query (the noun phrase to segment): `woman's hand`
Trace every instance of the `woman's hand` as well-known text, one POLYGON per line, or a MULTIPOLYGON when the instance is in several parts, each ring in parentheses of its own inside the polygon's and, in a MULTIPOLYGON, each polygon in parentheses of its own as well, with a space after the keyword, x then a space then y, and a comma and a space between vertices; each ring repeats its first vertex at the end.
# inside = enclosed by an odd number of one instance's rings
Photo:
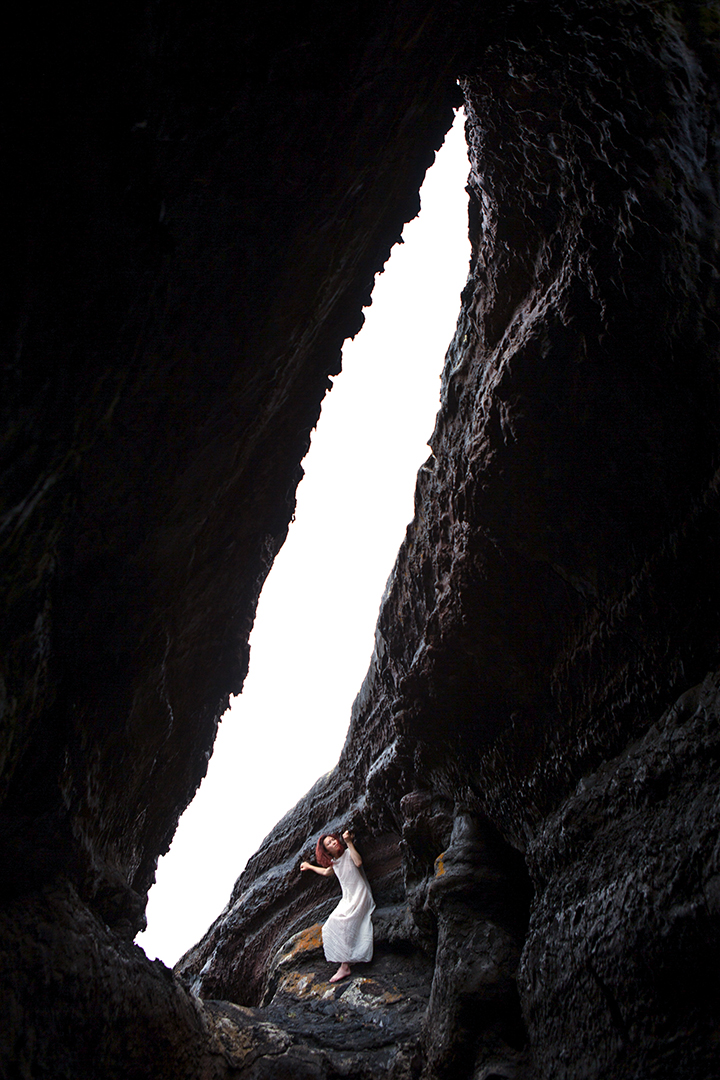
POLYGON ((345 841, 352 860, 356 867, 360 867, 362 864, 362 858, 355 847, 353 842, 354 836, 349 830, 345 830, 342 835, 344 840, 345 841))
POLYGON ((332 867, 325 868, 317 866, 307 861, 302 861, 300 865, 300 871, 312 871, 319 875, 327 877, 335 874, 332 867))

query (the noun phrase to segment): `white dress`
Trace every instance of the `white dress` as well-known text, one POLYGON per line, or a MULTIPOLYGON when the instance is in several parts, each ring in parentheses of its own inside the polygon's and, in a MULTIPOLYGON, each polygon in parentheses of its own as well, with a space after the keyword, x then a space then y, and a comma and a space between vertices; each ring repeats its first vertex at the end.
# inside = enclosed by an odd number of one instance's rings
POLYGON ((373 953, 373 930, 371 916, 375 906, 371 891, 363 870, 355 865, 347 848, 338 859, 333 861, 333 869, 341 885, 342 898, 323 926, 322 935, 325 957, 329 962, 350 963, 371 961, 373 953))

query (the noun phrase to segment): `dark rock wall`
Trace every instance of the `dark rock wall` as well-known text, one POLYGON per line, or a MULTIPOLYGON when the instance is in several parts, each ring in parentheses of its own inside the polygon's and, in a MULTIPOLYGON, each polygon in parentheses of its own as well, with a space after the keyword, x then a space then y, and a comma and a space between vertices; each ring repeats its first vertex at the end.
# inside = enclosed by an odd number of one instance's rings
MULTIPOLYGON (((372 859, 376 835, 400 833, 406 891, 418 927, 437 945, 435 978, 426 1020, 427 1066, 433 1075, 469 1075, 501 1057, 507 1070, 523 1068, 522 1008, 533 1062, 541 1076, 674 1075, 676 1069, 707 1077, 713 1004, 671 1010, 665 991, 685 949, 716 941, 716 916, 703 906, 700 878, 688 880, 677 848, 699 846, 692 859, 714 861, 714 831, 677 820, 683 797, 669 794, 662 805, 672 867, 691 907, 659 934, 670 891, 651 861, 635 886, 637 898, 652 893, 655 970, 640 978, 633 930, 626 928, 623 877, 649 844, 631 809, 608 804, 592 821, 598 830, 626 832, 626 845, 598 864, 597 852, 565 854, 565 829, 548 825, 581 781, 650 727, 677 697, 718 664, 717 41, 713 10, 629 4, 604 12, 595 5, 554 8, 518 5, 464 73, 472 170, 470 181, 473 261, 456 335, 448 353, 431 457, 418 476, 416 512, 381 608, 375 653, 338 769, 281 823, 239 881, 228 911, 179 968, 214 994, 249 992, 270 940, 310 919, 319 891, 299 881, 296 859, 326 822, 354 821, 372 859), (469 814, 473 831, 495 825, 510 844, 498 859, 519 909, 530 888, 511 850, 529 850, 534 899, 519 981, 520 1006, 508 995, 499 1020, 491 1014, 525 934, 521 910, 508 931, 484 910, 471 874, 457 874, 442 909, 432 900, 442 851, 481 872, 484 858, 462 831, 469 814), (598 896, 599 910, 577 905, 586 888, 598 896), (272 901, 258 909, 261 890, 272 880, 272 901)), ((710 766, 703 796, 713 802, 710 766)))
MULTIPOLYGON (((179 816, 205 773, 218 718, 246 674, 248 638, 259 588, 287 529, 303 457, 344 338, 357 332, 377 272, 407 219, 417 213, 419 184, 453 117, 457 20, 429 5, 315 4, 295 13, 272 3, 256 11, 221 3, 132 5, 120 14, 81 4, 26 25, 13 46, 14 105, 9 138, 13 283, 3 366, 2 551, 3 568, 1 890, 8 902, 31 902, 47 888, 71 889, 83 924, 85 904, 128 942, 139 927, 158 855, 167 849, 179 816)), ((43 1066, 50 1076, 81 1069, 65 1051, 63 1068, 51 1055, 43 1066)), ((1 983, 12 996, 13 979, 4 968, 1 983)), ((5 955, 13 968, 12 934, 5 955)))
POLYGON ((20 642, 9 656, 4 680, 9 719, 4 789, 10 807, 38 788, 46 817, 69 818, 73 841, 145 892, 159 851, 167 846, 179 813, 199 783, 228 692, 239 692, 247 665, 247 638, 260 585, 285 535, 304 453, 344 337, 358 330, 374 278, 405 220, 417 212, 417 187, 450 120, 449 101, 456 92, 447 63, 427 66, 428 35, 444 41, 432 12, 406 12, 389 24, 364 5, 334 13, 328 4, 289 21, 270 8, 250 18, 230 6, 189 4, 130 13, 122 29, 84 12, 49 41, 37 63, 19 136, 28 169, 23 191, 14 352, 6 372, 6 604, 20 642))
POLYGON ((642 737, 584 781, 536 833, 528 854, 539 891, 523 956, 520 983, 535 1057, 550 1074, 561 1077, 617 1075, 714 1076, 718 999, 715 976, 720 958, 718 811, 718 677, 716 673, 687 693, 642 737))
POLYGON ((24 35, 16 51, 19 107, 12 142, 14 273, 3 396, 2 898, 3 1069, 16 1076, 103 1076, 347 1075, 446 1076, 710 1076, 714 998, 673 994, 687 965, 712 970, 717 944, 714 750, 718 718, 713 678, 687 697, 718 664, 718 4, 635 3, 313 5, 309 10, 153 3, 112 16, 79 7, 24 35), (467 103, 473 260, 456 334, 448 352, 431 457, 417 476, 416 512, 382 603, 374 653, 340 762, 279 825, 239 879, 227 909, 178 969, 202 996, 258 1005, 267 985, 270 959, 329 906, 320 884, 301 881, 296 866, 323 827, 354 823, 381 908, 381 946, 397 965, 435 963, 423 1028, 382 1057, 331 1060, 292 1033, 229 1005, 206 1008, 132 945, 156 862, 205 770, 220 712, 245 675, 249 631, 260 585, 287 530, 303 456, 344 337, 358 330, 375 274, 417 203, 416 190, 451 120, 459 77, 467 103))

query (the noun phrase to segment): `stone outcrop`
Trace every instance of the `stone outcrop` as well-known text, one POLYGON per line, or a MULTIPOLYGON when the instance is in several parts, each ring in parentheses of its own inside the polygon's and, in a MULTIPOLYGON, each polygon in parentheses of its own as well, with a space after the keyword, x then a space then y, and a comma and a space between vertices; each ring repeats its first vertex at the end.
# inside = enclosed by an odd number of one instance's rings
POLYGON ((154 4, 125 13, 122 28, 97 11, 58 15, 18 50, 38 76, 23 80, 13 177, 18 179, 16 316, 4 395, 2 845, 2 1071, 39 1077, 458 1077, 710 1077, 713 1073, 715 998, 701 987, 717 955, 718 521, 718 156, 720 12, 716 3, 458 3, 320 6, 300 12, 154 4), (156 863, 203 774, 224 701, 241 687, 256 597, 291 517, 301 461, 343 339, 358 330, 374 277, 417 203, 417 189, 459 101, 458 78, 467 108, 472 262, 456 333, 447 355, 431 457, 418 475, 415 513, 381 606, 374 654, 339 762, 278 825, 239 879, 226 909, 173 975, 132 946, 156 863), (345 986, 329 988, 313 930, 334 901, 320 882, 302 881, 297 866, 322 828, 353 825, 379 905, 377 960, 345 986))

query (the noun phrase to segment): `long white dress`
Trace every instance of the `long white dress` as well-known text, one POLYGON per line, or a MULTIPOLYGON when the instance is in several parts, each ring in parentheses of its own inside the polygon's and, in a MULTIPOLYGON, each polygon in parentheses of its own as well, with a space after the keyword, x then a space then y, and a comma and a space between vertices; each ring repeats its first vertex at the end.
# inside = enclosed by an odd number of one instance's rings
POLYGON ((333 861, 333 869, 341 885, 342 898, 323 926, 322 937, 325 956, 329 962, 344 963, 367 962, 373 958, 373 930, 371 916, 375 906, 371 891, 363 870, 355 865, 347 848, 338 859, 333 861))

